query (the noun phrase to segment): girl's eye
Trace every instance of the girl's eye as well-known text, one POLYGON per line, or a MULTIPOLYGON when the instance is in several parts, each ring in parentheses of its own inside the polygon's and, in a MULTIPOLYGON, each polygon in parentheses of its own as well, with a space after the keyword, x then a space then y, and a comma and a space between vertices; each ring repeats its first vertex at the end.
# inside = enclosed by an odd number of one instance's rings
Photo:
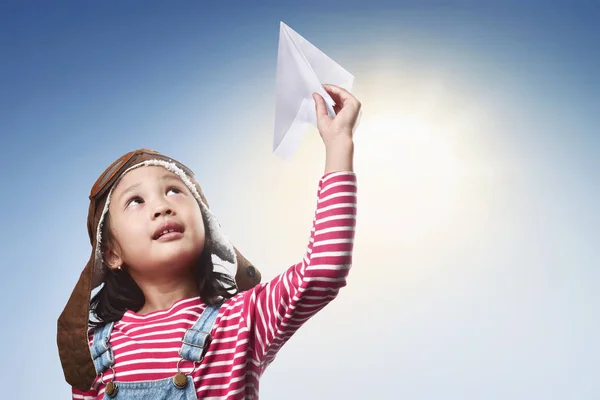
POLYGON ((174 194, 178 194, 183 192, 180 189, 176 188, 170 188, 169 190, 168 188, 167 194, 170 194, 168 193, 173 192, 174 194))
POLYGON ((129 207, 134 205, 141 204, 144 202, 142 198, 140 197, 133 197, 126 203, 126 207, 129 207))

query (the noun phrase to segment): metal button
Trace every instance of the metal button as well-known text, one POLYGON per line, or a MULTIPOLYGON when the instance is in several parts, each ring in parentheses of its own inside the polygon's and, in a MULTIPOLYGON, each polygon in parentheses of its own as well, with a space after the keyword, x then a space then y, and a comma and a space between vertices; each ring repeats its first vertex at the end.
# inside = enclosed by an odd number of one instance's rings
POLYGON ((173 383, 177 388, 182 389, 186 387, 188 382, 187 377, 183 373, 179 372, 173 378, 173 383))
POLYGON ((113 397, 117 394, 118 388, 118 386, 113 382, 115 381, 111 381, 106 384, 105 392, 108 396, 112 398, 113 397))

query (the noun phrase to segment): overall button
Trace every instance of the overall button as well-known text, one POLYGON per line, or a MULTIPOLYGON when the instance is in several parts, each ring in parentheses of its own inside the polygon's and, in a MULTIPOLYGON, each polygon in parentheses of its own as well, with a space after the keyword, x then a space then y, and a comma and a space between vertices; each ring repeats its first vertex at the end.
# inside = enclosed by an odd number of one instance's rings
POLYGON ((110 381, 112 382, 108 382, 105 389, 105 393, 110 397, 112 398, 113 397, 117 394, 118 388, 118 386, 113 382, 115 381, 110 381))
POLYGON ((182 389, 186 387, 188 382, 187 377, 183 373, 179 372, 173 378, 173 383, 177 388, 182 389))

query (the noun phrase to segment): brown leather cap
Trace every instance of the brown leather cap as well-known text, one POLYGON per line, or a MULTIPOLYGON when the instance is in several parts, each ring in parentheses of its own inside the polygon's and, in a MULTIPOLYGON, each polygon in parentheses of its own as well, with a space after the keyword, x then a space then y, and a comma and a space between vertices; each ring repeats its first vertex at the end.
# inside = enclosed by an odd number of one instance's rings
MULTIPOLYGON (((126 154, 113 163, 98 179, 94 185, 90 194, 90 203, 88 213, 88 232, 92 249, 90 257, 66 305, 57 322, 57 343, 62 366, 66 381, 75 388, 85 391, 90 389, 97 375, 91 356, 88 338, 88 326, 90 314, 91 291, 101 283, 105 272, 102 263, 98 263, 96 250, 98 245, 98 226, 104 215, 106 202, 112 189, 126 170, 143 163, 157 160, 177 166, 189 179, 197 191, 200 199, 199 205, 205 214, 210 214, 207 201, 192 173, 186 166, 175 160, 148 149, 141 149, 126 154)), ((237 267, 235 278, 239 291, 244 291, 253 287, 261 281, 261 273, 232 245, 237 267)))

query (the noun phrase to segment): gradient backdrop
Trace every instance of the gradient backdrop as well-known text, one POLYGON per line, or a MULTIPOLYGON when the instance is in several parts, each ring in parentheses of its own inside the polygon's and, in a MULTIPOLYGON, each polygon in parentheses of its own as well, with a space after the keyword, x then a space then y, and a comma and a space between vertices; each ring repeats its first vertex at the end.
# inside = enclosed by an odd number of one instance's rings
POLYGON ((356 135, 356 170, 359 177, 360 204, 354 268, 341 296, 292 337, 262 379, 262 399, 599 399, 600 269, 598 259, 600 231, 600 138, 600 8, 599 3, 506 2, 501 6, 483 2, 359 2, 305 1, 292 5, 223 2, 221 6, 199 1, 51 2, 4 1, 0 6, 0 98, 1 228, 2 391, 12 399, 69 398, 70 390, 63 378, 55 343, 55 323, 90 252, 85 222, 89 189, 100 172, 117 157, 134 148, 151 147, 186 162, 197 173, 213 209, 233 241, 270 279, 301 258, 307 241, 325 156, 316 129, 310 129, 292 162, 285 162, 271 154, 279 21, 284 21, 356 76, 354 93, 364 105, 363 121, 356 135))

